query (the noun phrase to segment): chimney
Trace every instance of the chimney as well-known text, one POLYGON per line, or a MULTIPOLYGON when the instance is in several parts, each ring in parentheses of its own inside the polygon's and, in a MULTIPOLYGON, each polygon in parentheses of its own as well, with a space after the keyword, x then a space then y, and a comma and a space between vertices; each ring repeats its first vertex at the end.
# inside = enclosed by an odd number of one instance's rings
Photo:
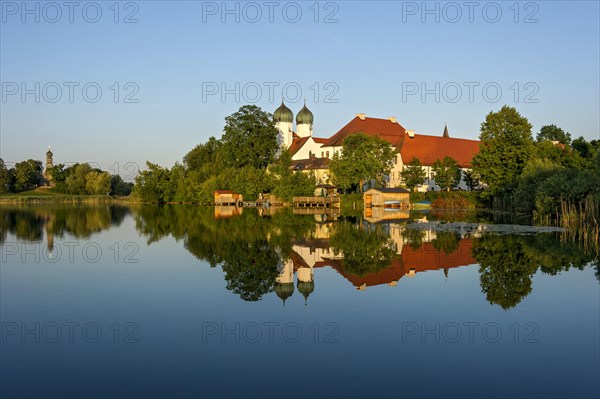
POLYGON ((388 118, 392 123, 396 123, 397 122, 397 118, 394 116, 392 116, 388 118))
POLYGON ((407 130, 406 133, 408 134, 409 138, 414 138, 414 131, 412 130, 407 130))
POLYGON ((361 119, 361 120, 365 120, 366 116, 366 114, 364 113, 360 113, 355 115, 361 119))

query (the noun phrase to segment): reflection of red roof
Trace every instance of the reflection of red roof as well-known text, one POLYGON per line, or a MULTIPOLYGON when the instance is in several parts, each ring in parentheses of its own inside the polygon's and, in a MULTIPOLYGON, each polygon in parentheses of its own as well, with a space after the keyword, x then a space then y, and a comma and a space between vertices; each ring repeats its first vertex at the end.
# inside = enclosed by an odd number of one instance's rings
POLYGON ((458 247, 454 252, 447 254, 443 251, 439 251, 434 248, 432 242, 423 243, 419 248, 415 248, 408 244, 404 246, 401 255, 407 272, 412 268, 417 272, 429 270, 434 270, 457 267, 477 263, 471 254, 472 250, 472 239, 460 239, 458 242, 458 247))
POLYGON ((331 259, 325 264, 319 264, 325 262, 318 262, 315 267, 328 265, 335 270, 355 287, 361 287, 363 284, 367 286, 373 286, 387 284, 394 281, 398 281, 405 273, 405 269, 402 264, 402 259, 398 258, 393 260, 391 264, 388 267, 373 273, 369 273, 363 276, 348 273, 344 270, 342 260, 337 260, 331 259))
POLYGON ((366 117, 363 121, 358 116, 353 119, 330 138, 324 142, 323 146, 341 146, 343 141, 347 136, 358 133, 362 133, 369 136, 375 136, 387 141, 393 146, 397 147, 401 146, 406 130, 403 126, 398 123, 392 123, 389 119, 371 118, 366 117))
POLYGON ((446 156, 453 158, 458 162, 459 167, 469 168, 472 160, 473 156, 479 152, 479 141, 472 140, 415 134, 414 138, 406 137, 401 148, 400 152, 404 163, 408 163, 415 157, 420 161, 422 165, 431 165, 438 159, 442 160, 446 156))
MULTIPOLYGON (((398 280, 410 273, 411 269, 416 273, 433 270, 439 270, 453 268, 477 263, 471 254, 472 246, 472 239, 462 239, 458 241, 458 248, 450 254, 436 250, 431 242, 423 243, 420 247, 416 249, 410 245, 404 245, 401 256, 402 257, 394 259, 390 265, 386 268, 373 273, 369 273, 363 276, 354 275, 346 272, 343 267, 343 260, 331 259, 327 259, 323 262, 317 262, 314 267, 316 268, 330 266, 353 285, 358 288, 363 285, 370 286, 385 284, 398 280)), ((295 271, 299 267, 308 267, 306 263, 297 253, 293 252, 292 256, 295 271)))

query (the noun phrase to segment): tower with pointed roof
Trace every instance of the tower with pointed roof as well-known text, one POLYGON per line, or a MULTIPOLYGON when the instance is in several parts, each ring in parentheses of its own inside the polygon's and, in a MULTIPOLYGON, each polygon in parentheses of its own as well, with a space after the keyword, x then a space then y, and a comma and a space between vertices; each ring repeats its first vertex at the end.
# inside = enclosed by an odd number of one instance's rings
POLYGON ((274 112, 273 117, 276 127, 278 131, 278 136, 277 138, 279 146, 283 148, 288 148, 291 146, 293 139, 293 132, 292 128, 294 116, 292 111, 285 106, 283 99, 279 108, 274 112))
POLYGON ((449 138, 448 127, 447 129, 447 124, 445 124, 445 127, 443 133, 443 137, 448 138, 449 138))
POLYGON ((307 137, 312 136, 313 129, 314 117, 313 113, 308 109, 306 105, 306 101, 304 101, 304 105, 303 107, 296 116, 296 124, 297 132, 296 132, 299 137, 307 137))
POLYGON ((46 159, 45 168, 42 176, 46 182, 47 185, 53 185, 52 182, 52 177, 50 171, 50 170, 53 166, 53 154, 51 151, 50 146, 48 146, 48 150, 46 153, 46 159))

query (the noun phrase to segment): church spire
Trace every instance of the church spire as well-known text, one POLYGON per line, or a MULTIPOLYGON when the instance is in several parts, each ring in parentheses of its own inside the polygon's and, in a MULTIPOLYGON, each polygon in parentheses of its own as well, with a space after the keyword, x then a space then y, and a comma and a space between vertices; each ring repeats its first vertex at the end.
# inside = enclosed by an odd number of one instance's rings
POLYGON ((444 127, 443 137, 448 138, 449 138, 448 127, 447 129, 447 125, 445 122, 445 129, 444 127))

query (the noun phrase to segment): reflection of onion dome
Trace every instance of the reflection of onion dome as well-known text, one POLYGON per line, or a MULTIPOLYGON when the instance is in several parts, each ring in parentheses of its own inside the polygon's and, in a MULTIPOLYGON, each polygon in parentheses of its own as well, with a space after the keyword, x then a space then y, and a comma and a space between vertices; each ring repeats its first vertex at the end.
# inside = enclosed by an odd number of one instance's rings
POLYGON ((312 112, 306 107, 306 102, 305 102, 303 107, 299 112, 296 117, 296 124, 307 124, 312 125, 314 121, 314 117, 312 112))
POLYGON ((285 300, 289 298, 293 294, 294 290, 294 286, 293 283, 279 283, 275 286, 274 290, 278 297, 283 300, 283 301, 285 305, 285 300))
POLYGON ((304 296, 306 305, 306 301, 311 293, 314 291, 315 286, 314 281, 305 282, 299 281, 298 280, 297 287, 299 292, 304 296))
POLYGON ((273 116, 274 122, 281 122, 292 123, 293 121, 293 113, 290 109, 286 107, 282 98, 282 102, 280 107, 274 112, 273 116))

